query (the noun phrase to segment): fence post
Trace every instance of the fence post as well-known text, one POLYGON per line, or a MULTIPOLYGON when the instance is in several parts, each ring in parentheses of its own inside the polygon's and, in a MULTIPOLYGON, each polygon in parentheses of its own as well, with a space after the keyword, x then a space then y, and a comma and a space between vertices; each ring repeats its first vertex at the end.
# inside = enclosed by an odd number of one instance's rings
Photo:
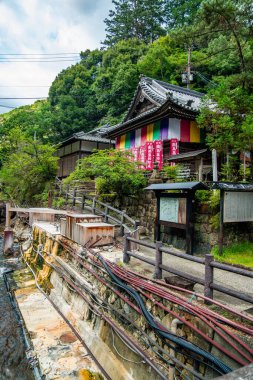
POLYGON ((162 265, 162 253, 160 249, 162 245, 162 242, 160 241, 156 241, 156 247, 155 264, 155 271, 153 277, 156 279, 162 279, 162 268, 161 270, 160 265, 162 265))
MULTIPOLYGON (((206 254, 205 257, 205 278, 204 295, 209 298, 212 299, 213 299, 213 290, 210 285, 213 283, 213 267, 210 265, 211 263, 214 259, 213 255, 209 254, 206 254)), ((205 300, 205 304, 212 304, 212 302, 205 300)))
POLYGON ((105 210, 104 220, 107 224, 108 220, 108 206, 106 203, 105 210))
POLYGON ((122 210, 121 216, 121 220, 120 233, 121 236, 124 236, 124 227, 123 223, 124 225, 125 210, 122 210))
POLYGON ((73 201, 72 206, 74 207, 76 203, 76 198, 77 192, 76 188, 74 188, 73 193, 73 201))
POLYGON ((134 224, 134 230, 138 230, 137 229, 140 225, 140 221, 138 220, 136 220, 134 224))
POLYGON ((84 210, 85 202, 85 194, 82 194, 82 199, 81 210, 84 210))
POLYGON ((96 202, 95 196, 93 199, 92 206, 92 213, 95 214, 96 202))
POLYGON ((69 193, 69 186, 67 186, 66 191, 66 201, 68 201, 69 193))
POLYGON ((130 259, 130 257, 128 253, 127 253, 130 249, 130 243, 128 239, 130 237, 130 233, 128 232, 126 232, 124 236, 124 240, 123 255, 123 262, 125 263, 129 263, 130 259))
MULTIPOLYGON (((138 219, 136 222, 135 220, 134 226, 134 230, 133 237, 138 240, 139 240, 139 229, 138 227, 140 226, 140 222, 138 219)), ((132 249, 132 250, 137 251, 139 248, 138 244, 134 242, 131 243, 132 249)))

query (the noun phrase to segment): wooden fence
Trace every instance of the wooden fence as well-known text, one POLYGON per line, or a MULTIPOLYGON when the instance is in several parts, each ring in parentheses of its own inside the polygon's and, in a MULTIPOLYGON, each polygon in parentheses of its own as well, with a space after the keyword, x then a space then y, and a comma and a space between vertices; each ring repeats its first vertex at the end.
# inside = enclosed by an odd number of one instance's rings
POLYGON ((165 271, 179 276, 193 282, 204 286, 204 295, 213 300, 213 291, 215 290, 247 302, 253 303, 253 297, 247 293, 243 293, 216 283, 214 281, 214 270, 219 269, 227 272, 234 273, 249 278, 253 279, 253 271, 242 269, 218 262, 214 261, 214 257, 210 254, 206 254, 204 258, 197 257, 182 253, 178 253, 173 251, 168 248, 163 246, 162 242, 157 241, 156 244, 143 241, 131 237, 129 233, 125 233, 124 239, 123 260, 126 264, 129 262, 131 257, 134 257, 153 266, 154 266, 154 278, 158 279, 162 279, 162 272, 165 271), (203 268, 203 277, 198 277, 173 268, 163 264, 163 254, 167 254, 200 264, 203 268), (143 256, 131 250, 131 243, 135 243, 137 245, 154 249, 154 259, 143 256))
POLYGON ((126 214, 125 210, 121 210, 117 209, 106 203, 101 202, 95 197, 88 195, 78 188, 71 189, 73 190, 67 189, 65 192, 66 200, 71 202, 72 207, 79 206, 82 211, 86 209, 92 211, 92 213, 103 216, 105 222, 110 222, 116 223, 116 225, 120 226, 120 232, 123 237, 125 231, 136 231, 140 224, 139 220, 135 220, 126 214))

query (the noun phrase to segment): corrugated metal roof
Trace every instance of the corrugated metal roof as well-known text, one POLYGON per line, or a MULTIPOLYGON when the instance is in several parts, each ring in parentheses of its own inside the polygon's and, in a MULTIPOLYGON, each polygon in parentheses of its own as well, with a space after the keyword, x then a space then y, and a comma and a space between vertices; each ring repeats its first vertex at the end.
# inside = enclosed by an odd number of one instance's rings
POLYGON ((144 189, 147 190, 160 191, 171 190, 207 190, 209 189, 208 186, 201 182, 177 182, 175 183, 153 184, 144 189))
POLYGON ((169 157, 168 161, 184 160, 185 159, 195 157, 201 155, 206 152, 207 152, 207 149, 200 149, 202 150, 198 150, 189 152, 176 155, 172 156, 169 157))
POLYGON ((222 182, 217 182, 215 183, 214 183, 212 188, 215 189, 231 191, 253 191, 253 183, 245 184, 247 183, 240 183, 222 182))

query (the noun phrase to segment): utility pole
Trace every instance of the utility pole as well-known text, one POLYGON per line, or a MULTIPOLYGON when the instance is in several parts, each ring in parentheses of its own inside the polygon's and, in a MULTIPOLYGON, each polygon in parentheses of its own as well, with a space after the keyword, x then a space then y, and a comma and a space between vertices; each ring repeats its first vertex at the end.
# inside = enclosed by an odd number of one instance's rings
POLYGON ((189 46, 188 51, 188 57, 187 72, 187 88, 190 89, 191 75, 191 49, 189 46))
POLYGON ((185 69, 185 72, 183 72, 182 77, 182 82, 187 84, 187 88, 190 89, 190 84, 193 80, 193 75, 191 71, 191 47, 189 47, 188 50, 188 60, 187 65, 185 69))

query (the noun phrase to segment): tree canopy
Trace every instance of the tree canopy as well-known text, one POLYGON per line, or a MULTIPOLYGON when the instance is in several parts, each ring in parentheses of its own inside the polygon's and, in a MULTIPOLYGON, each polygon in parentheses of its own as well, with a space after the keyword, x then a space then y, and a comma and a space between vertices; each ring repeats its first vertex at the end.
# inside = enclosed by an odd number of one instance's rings
POLYGON ((54 180, 57 170, 57 165, 58 157, 55 156, 55 148, 47 144, 43 144, 38 140, 25 136, 21 129, 17 128, 11 131, 8 140, 8 153, 3 161, 0 176, 2 194, 12 201, 21 205, 27 202, 29 204, 34 204, 43 193, 48 191, 51 181, 54 180))
POLYGON ((57 143, 78 131, 87 131, 104 124, 116 124, 122 120, 128 108, 141 74, 182 86, 181 75, 187 64, 187 49, 191 47, 191 67, 194 77, 191 87, 207 94, 208 102, 216 103, 217 107, 211 111, 205 106, 201 112, 199 122, 208 129, 208 144, 223 152, 231 152, 243 149, 252 150, 252 120, 253 60, 253 31, 252 26, 253 12, 251 0, 159 0, 155 1, 145 0, 113 0, 113 8, 105 21, 107 35, 102 49, 86 50, 80 53, 81 61, 58 74, 50 88, 48 100, 36 102, 30 106, 22 107, 0 116, 0 153, 2 162, 9 151, 10 131, 17 127, 22 129, 27 138, 38 138, 45 143, 57 143), (238 146, 238 134, 244 143, 238 146))
POLYGON ((146 181, 138 163, 133 162, 131 152, 111 149, 109 150, 100 150, 87 157, 80 160, 79 161, 74 172, 73 171, 65 181, 67 184, 73 180, 79 180, 96 177, 96 187, 99 194, 114 195, 116 199, 120 201, 125 195, 133 195, 142 189, 146 183, 146 181))
POLYGON ((164 22, 164 0, 158 0, 154 1, 150 0, 112 0, 112 4, 114 5, 114 10, 110 10, 109 17, 105 19, 106 28, 105 29, 107 33, 106 38, 103 44, 107 46, 111 46, 123 40, 135 38, 143 41, 146 43, 151 43, 160 36, 165 35, 164 22))

